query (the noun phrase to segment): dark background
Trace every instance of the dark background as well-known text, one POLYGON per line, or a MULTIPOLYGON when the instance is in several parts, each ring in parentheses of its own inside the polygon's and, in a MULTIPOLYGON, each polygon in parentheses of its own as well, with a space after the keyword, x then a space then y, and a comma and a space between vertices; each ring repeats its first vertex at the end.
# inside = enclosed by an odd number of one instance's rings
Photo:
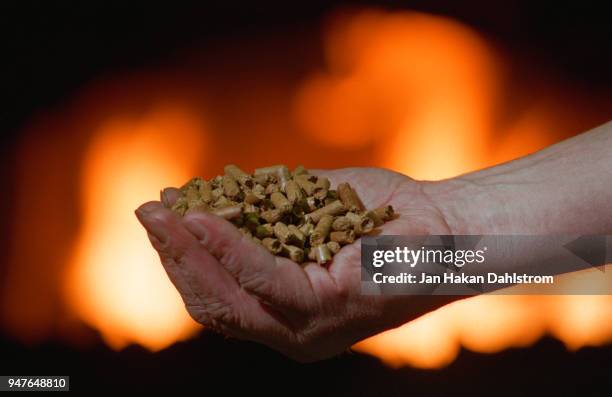
MULTIPOLYGON (((464 352, 447 369, 428 371, 411 369, 391 370, 370 357, 352 354, 317 364, 298 365, 260 346, 225 339, 206 333, 192 341, 181 343, 154 355, 134 346, 116 354, 99 341, 97 348, 84 353, 57 342, 34 347, 27 347, 0 335, 1 374, 70 374, 72 389, 110 388, 118 385, 195 387, 205 393, 213 386, 264 392, 270 388, 286 393, 312 388, 317 392, 332 392, 356 394, 439 395, 471 393, 501 395, 547 394, 570 395, 608 395, 612 387, 612 347, 586 348, 574 353, 567 352, 562 344, 546 338, 530 348, 487 355, 464 352), (280 381, 288 381, 287 385, 279 389, 280 381)), ((209 3, 197 7, 173 3, 132 3, 129 7, 107 2, 2 2, 0 6, 0 85, 3 102, 0 107, 0 176, 3 182, 0 216, 2 229, 0 252, 6 252, 5 224, 11 211, 15 161, 13 149, 21 128, 37 112, 58 107, 78 88, 95 78, 142 66, 162 65, 168 56, 187 49, 205 48, 259 34, 281 34, 286 31, 318 32, 322 16, 349 3, 333 1, 232 3, 228 2, 209 3)), ((554 3, 527 1, 489 2, 422 1, 402 2, 380 1, 349 4, 374 5, 389 9, 403 8, 450 16, 470 24, 498 45, 539 65, 551 66, 567 78, 608 92, 612 87, 612 14, 599 2, 554 3)), ((319 49, 319 35, 311 34, 307 48, 316 53, 319 49)))
MULTIPOLYGON (((36 110, 56 105, 73 91, 96 76, 141 66, 163 63, 166 56, 187 48, 204 47, 220 40, 245 37, 262 32, 280 32, 297 27, 317 32, 322 17, 331 11, 349 5, 377 6, 387 9, 409 9, 453 17, 468 24, 502 46, 532 57, 538 62, 550 64, 573 79, 612 89, 611 12, 602 2, 547 2, 519 1, 491 2, 463 1, 435 1, 371 1, 349 2, 327 1, 289 2, 206 2, 206 6, 162 5, 151 2, 121 6, 119 2, 29 2, 2 2, 0 6, 0 26, 2 55, 1 76, 2 96, 7 103, 0 110, 4 131, 14 131, 6 139, 36 110)), ((313 47, 318 45, 319 35, 312 35, 313 47)))

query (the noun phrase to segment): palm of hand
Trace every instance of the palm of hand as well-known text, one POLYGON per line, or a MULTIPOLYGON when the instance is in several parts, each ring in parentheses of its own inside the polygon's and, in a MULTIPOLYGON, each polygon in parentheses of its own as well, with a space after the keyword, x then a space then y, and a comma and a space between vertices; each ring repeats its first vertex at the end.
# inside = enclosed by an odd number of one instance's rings
MULTIPOLYGON (((387 205, 392 205, 399 216, 392 221, 384 224, 378 228, 380 234, 389 235, 416 234, 450 234, 449 228, 440 212, 423 191, 421 184, 401 174, 382 169, 372 168, 349 168, 331 171, 313 171, 313 173, 323 175, 329 178, 333 186, 349 180, 351 185, 357 191, 366 208, 372 209, 387 205)), ((335 257, 329 271, 337 271, 341 277, 348 272, 360 271, 360 247, 357 243, 344 247, 335 257)))
MULTIPOLYGON (((360 339, 422 314, 421 307, 398 310, 392 298, 360 295, 360 242, 342 248, 327 269, 312 262, 301 267, 285 258, 274 257, 263 248, 240 234, 234 226, 222 219, 209 214, 191 214, 182 219, 163 207, 158 201, 142 205, 137 212, 170 278, 181 294, 192 317, 204 325, 236 337, 262 342, 296 359, 309 361, 334 354, 360 339)), ((448 228, 440 213, 422 190, 422 186, 403 175, 380 169, 364 168, 351 168, 339 170, 311 172, 329 177, 332 187, 347 180, 358 193, 366 208, 372 209, 387 204, 392 205, 400 217, 380 227, 381 234, 409 234, 448 233, 448 228)))

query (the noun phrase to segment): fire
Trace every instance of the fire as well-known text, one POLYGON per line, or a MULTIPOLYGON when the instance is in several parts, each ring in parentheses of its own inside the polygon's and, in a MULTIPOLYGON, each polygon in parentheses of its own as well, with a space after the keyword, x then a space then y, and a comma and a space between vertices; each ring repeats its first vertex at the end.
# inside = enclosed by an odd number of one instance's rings
POLYGON ((181 298, 168 280, 154 251, 133 214, 135 208, 158 195, 160 187, 174 185, 192 177, 202 144, 202 129, 199 122, 193 115, 169 107, 162 107, 139 119, 111 119, 101 126, 87 152, 81 178, 82 200, 82 229, 76 244, 74 257, 68 273, 66 288, 68 302, 83 320, 100 331, 108 344, 118 349, 129 343, 138 343, 153 350, 160 349, 193 333, 197 326, 185 311, 181 298))
POLYGON ((483 150, 488 143, 486 133, 490 130, 496 78, 495 62, 484 40, 462 24, 449 19, 416 13, 389 14, 382 12, 364 11, 355 15, 341 16, 331 25, 327 37, 328 74, 318 74, 306 81, 298 94, 296 102, 296 116, 305 131, 324 143, 342 146, 350 145, 361 146, 373 143, 377 146, 380 165, 404 172, 416 178, 439 179, 477 168, 483 164, 483 150))
MULTIPOLYGON (((276 81, 258 81, 256 93, 236 106, 238 122, 226 124, 256 135, 257 139, 236 146, 237 133, 215 135, 215 147, 233 146, 236 151, 221 150, 202 152, 209 144, 203 122, 188 107, 163 103, 143 113, 154 97, 193 99, 195 108, 203 109, 200 86, 195 84, 198 75, 175 81, 160 73, 140 86, 124 78, 114 89, 107 83, 88 100, 78 100, 63 124, 43 123, 25 140, 20 154, 14 236, 2 302, 2 323, 16 336, 32 343, 59 334, 77 340, 82 336, 72 314, 100 332, 108 344, 117 349, 134 342, 155 350, 192 335, 199 327, 190 319, 132 212, 139 204, 157 197, 160 187, 178 184, 199 173, 204 153, 210 167, 241 160, 247 169, 260 165, 264 157, 279 162, 302 162, 308 166, 347 166, 356 152, 371 165, 390 168, 420 179, 441 179, 512 159, 547 146, 579 128, 577 112, 560 110, 559 99, 568 96, 546 89, 530 90, 528 104, 510 117, 502 111, 509 104, 501 59, 482 37, 464 25, 447 18, 416 13, 367 10, 335 15, 328 22, 325 37, 326 69, 312 74, 299 86, 277 91, 276 81), (298 127, 311 140, 286 139, 293 126, 282 117, 288 102, 298 127), (80 218, 75 220, 72 196, 73 176, 66 174, 81 168, 79 191, 80 218), (83 162, 76 154, 85 142, 83 131, 93 131, 83 162), (68 310, 56 302, 60 283, 68 310), (56 139, 66 126, 72 129, 65 140, 56 139), (122 107, 138 104, 139 116, 122 107), (293 99, 279 95, 296 89, 293 99), (49 194, 42 200, 32 187, 49 194), (66 252, 70 253, 69 267, 65 270, 66 252), (109 103, 108 110, 95 113, 109 103), (73 235, 78 238, 68 247, 73 235)), ((511 347, 528 346, 548 332, 573 349, 612 341, 612 296, 498 296, 475 297, 456 302, 412 322, 359 343, 354 349, 378 356, 390 365, 436 368, 452 363, 461 347, 490 354, 511 347)), ((569 277, 565 282, 612 282, 612 271, 603 280, 600 273, 586 272, 577 280, 569 277)), ((219 78, 231 83, 236 77, 222 74, 219 78)))
MULTIPOLYGON (((373 144, 379 156, 376 163, 419 179, 439 180, 525 155, 553 143, 556 137, 549 132, 562 129, 558 107, 550 106, 550 98, 540 98, 512 123, 501 128, 495 122, 496 105, 502 103, 502 71, 496 55, 479 35, 462 24, 446 18, 409 12, 395 13, 368 10, 338 15, 331 20, 325 39, 327 70, 313 74, 298 90, 295 100, 295 117, 303 131, 324 145, 357 148, 373 144)), ((574 349, 589 344, 601 344, 612 340, 610 298, 606 296, 583 297, 579 296, 549 297, 527 296, 481 296, 457 302, 399 328, 358 343, 354 349, 378 356, 391 365, 398 366, 406 364, 426 368, 436 368, 452 362, 461 346, 478 352, 491 353, 510 347, 528 346, 548 331, 574 349)), ((602 279, 592 275, 586 282, 595 282, 602 279)))

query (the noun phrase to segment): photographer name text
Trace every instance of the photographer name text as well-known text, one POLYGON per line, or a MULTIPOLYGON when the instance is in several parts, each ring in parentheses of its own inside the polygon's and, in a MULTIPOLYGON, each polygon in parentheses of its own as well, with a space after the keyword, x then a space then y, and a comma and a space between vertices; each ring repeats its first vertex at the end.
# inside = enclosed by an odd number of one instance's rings
POLYGON ((554 284, 554 277, 549 275, 531 275, 515 273, 508 273, 498 274, 490 271, 487 275, 473 275, 446 273, 442 275, 437 275, 424 273, 420 273, 420 277, 411 273, 402 273, 394 275, 385 275, 382 273, 374 273, 372 280, 378 284, 554 284))

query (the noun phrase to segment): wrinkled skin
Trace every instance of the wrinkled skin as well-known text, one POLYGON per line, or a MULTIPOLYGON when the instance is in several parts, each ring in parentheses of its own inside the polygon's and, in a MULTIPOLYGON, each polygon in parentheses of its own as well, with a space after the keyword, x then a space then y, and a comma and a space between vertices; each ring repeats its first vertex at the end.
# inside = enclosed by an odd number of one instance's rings
MULTIPOLYGON (((342 248, 327 269, 312 262, 300 267, 288 259, 274 256, 242 234, 231 224, 222 218, 206 213, 189 214, 182 218, 164 207, 160 202, 148 202, 135 211, 139 220, 146 228, 153 247, 158 251, 161 261, 171 280, 182 296, 189 314, 198 322, 209 328, 237 338, 257 341, 301 362, 313 361, 338 354, 359 340, 402 324, 451 301, 451 297, 417 296, 396 297, 360 295, 360 241, 342 248)), ((329 178, 333 186, 345 181, 351 183, 368 209, 388 204, 393 206, 399 217, 380 227, 381 234, 451 234, 448 226, 436 205, 424 192, 424 184, 397 173, 375 168, 349 168, 340 170, 311 172, 329 178)), ((171 203, 177 198, 175 189, 166 189, 165 200, 171 203)))

